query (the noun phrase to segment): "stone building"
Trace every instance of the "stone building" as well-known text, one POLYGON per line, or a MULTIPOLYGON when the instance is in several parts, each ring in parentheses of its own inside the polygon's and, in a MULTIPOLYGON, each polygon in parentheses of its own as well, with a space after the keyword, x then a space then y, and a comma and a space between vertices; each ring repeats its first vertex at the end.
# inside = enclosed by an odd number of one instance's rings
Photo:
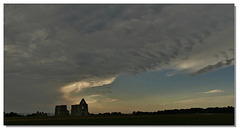
POLYGON ((72 105, 71 110, 71 115, 74 116, 85 116, 89 115, 88 109, 88 105, 83 98, 82 99, 79 105, 72 105))
POLYGON ((55 116, 69 116, 69 111, 67 109, 67 105, 57 105, 55 108, 55 116))

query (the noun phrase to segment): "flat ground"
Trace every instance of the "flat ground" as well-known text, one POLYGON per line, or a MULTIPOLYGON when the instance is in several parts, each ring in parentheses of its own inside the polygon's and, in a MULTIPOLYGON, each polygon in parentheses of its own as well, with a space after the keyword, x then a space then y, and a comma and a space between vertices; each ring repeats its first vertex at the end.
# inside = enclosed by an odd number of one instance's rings
POLYGON ((230 125, 234 126, 234 115, 231 113, 224 113, 220 114, 172 114, 152 115, 148 115, 134 116, 130 115, 112 116, 101 116, 69 117, 23 117, 11 118, 9 117, 4 119, 4 125, 230 125))

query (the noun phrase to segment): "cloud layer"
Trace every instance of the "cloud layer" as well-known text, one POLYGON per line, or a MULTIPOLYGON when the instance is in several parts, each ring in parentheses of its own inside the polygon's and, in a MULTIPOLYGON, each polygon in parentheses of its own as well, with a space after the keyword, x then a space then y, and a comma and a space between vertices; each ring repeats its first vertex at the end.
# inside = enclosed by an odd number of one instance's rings
POLYGON ((70 98, 72 91, 89 87, 109 84, 118 76, 124 74, 135 74, 153 70, 171 69, 177 72, 182 71, 192 75, 196 75, 230 65, 234 63, 234 5, 4 5, 4 47, 5 93, 5 107, 10 109, 15 107, 10 103, 15 100, 22 104, 40 101, 40 98, 45 98, 44 103, 54 103, 63 100, 58 97, 60 96, 65 99, 76 99, 70 98), (34 98, 26 102, 20 100, 18 94, 24 94, 23 99, 32 93, 34 98), (73 86, 77 84, 85 86, 73 86))
POLYGON ((225 91, 219 90, 215 89, 217 90, 211 90, 204 93, 208 94, 217 93, 221 93, 225 91))

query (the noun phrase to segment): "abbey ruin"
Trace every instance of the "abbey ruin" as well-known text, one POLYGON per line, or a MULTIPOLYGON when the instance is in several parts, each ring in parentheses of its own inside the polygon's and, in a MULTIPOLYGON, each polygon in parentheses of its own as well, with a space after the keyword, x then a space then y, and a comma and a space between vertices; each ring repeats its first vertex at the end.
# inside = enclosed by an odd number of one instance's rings
MULTIPOLYGON (((80 103, 76 105, 72 105, 71 108, 71 116, 88 116, 89 114, 88 109, 88 105, 84 99, 83 97, 80 103)), ((69 116, 69 111, 67 109, 67 105, 57 105, 55 108, 55 116, 69 116)))
POLYGON ((55 108, 55 116, 68 116, 69 115, 69 111, 67 109, 67 105, 57 105, 55 108))

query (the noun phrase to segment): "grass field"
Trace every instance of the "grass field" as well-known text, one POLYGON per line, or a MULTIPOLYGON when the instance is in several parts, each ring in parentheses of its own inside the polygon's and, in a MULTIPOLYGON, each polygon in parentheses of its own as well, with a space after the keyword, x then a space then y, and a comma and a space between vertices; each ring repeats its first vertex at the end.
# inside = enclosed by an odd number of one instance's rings
POLYGON ((172 114, 154 115, 150 115, 134 116, 130 115, 112 116, 96 116, 74 117, 26 117, 10 118, 12 117, 5 118, 4 123, 6 125, 230 125, 234 126, 234 115, 230 113, 223 113, 221 114, 172 114))

